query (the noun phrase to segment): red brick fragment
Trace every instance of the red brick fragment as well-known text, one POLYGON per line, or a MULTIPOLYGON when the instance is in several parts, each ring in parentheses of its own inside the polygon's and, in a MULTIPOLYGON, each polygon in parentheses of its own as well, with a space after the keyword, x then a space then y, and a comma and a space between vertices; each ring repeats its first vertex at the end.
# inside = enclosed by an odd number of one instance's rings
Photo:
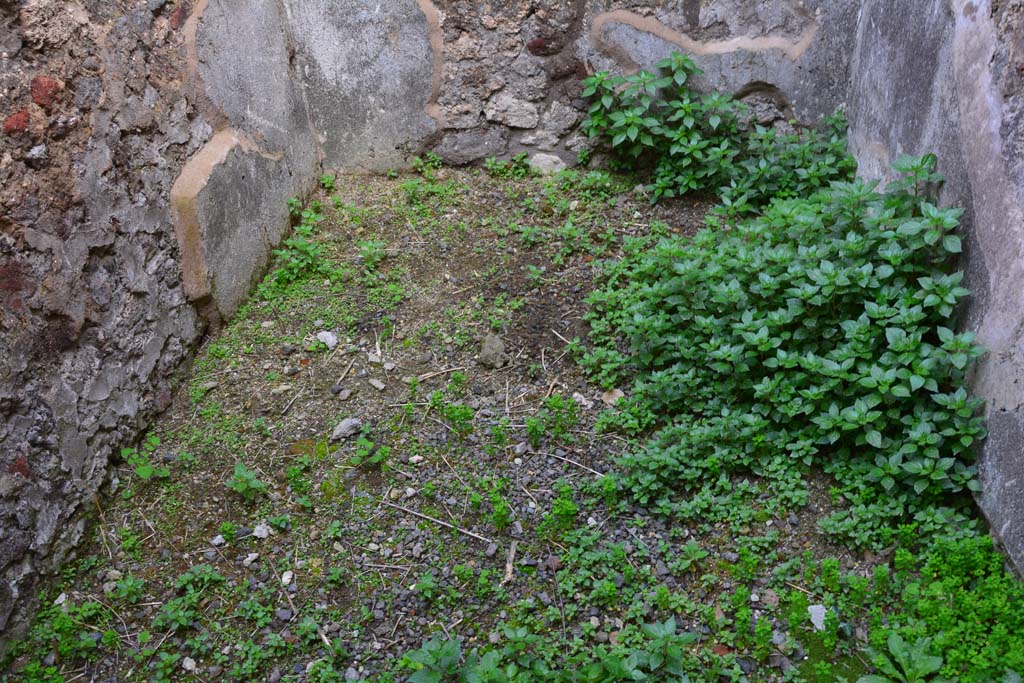
POLYGON ((176 31, 182 26, 184 25, 188 18, 191 10, 191 3, 187 0, 180 0, 170 17, 170 28, 176 31))
POLYGON ((9 465, 8 469, 8 473, 12 475, 17 474, 29 480, 32 476, 32 472, 25 455, 19 455, 14 462, 9 465))
POLYGON ((33 102, 38 105, 47 109, 51 108, 55 102, 60 92, 63 88, 63 84, 59 81, 53 78, 45 76, 38 76, 32 79, 30 90, 33 102))
POLYGON ((5 134, 12 135, 26 131, 29 125, 30 119, 29 113, 27 109, 23 109, 11 115, 4 121, 3 130, 5 134))

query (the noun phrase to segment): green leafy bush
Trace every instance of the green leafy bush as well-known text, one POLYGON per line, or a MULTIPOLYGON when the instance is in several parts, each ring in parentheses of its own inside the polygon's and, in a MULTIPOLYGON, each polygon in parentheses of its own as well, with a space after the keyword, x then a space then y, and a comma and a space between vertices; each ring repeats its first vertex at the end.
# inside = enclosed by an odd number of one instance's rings
POLYGON ((926 555, 919 576, 909 578, 902 589, 899 613, 892 615, 885 626, 872 631, 871 638, 877 650, 883 650, 883 644, 895 636, 914 642, 928 638, 933 651, 944 659, 941 675, 970 683, 1002 679, 1007 670, 1024 672, 1024 585, 1004 568, 1005 557, 995 549, 989 536, 979 536, 957 540, 940 540, 926 555))
POLYGON ((824 129, 782 133, 755 124, 746 106, 721 93, 700 94, 691 88, 692 77, 702 73, 688 56, 676 53, 658 63, 659 75, 644 70, 623 78, 603 71, 585 79, 583 95, 592 101, 583 131, 607 145, 616 160, 632 169, 652 171, 653 180, 648 189, 654 199, 679 196, 695 191, 717 191, 728 209, 742 214, 777 197, 802 197, 837 180, 848 180, 855 169, 855 161, 845 152, 844 119, 838 115, 826 121, 824 129))
POLYGON ((633 377, 632 397, 619 403, 624 412, 602 423, 637 432, 658 425, 660 429, 642 449, 621 459, 626 486, 641 503, 688 517, 708 517, 747 494, 752 499, 762 492, 755 483, 734 481, 734 475, 751 471, 777 484, 773 492, 783 500, 801 502, 800 471, 815 464, 835 476, 847 507, 825 522, 826 529, 864 546, 890 543, 894 523, 917 519, 923 531, 945 529, 964 503, 950 495, 976 488, 973 447, 984 434, 977 401, 968 397, 963 385, 968 363, 982 353, 971 333, 955 333, 954 308, 968 294, 953 263, 960 244, 953 233, 961 210, 937 208, 917 192, 934 179, 934 158, 901 160, 897 167, 905 178, 881 193, 872 182, 840 182, 805 199, 775 200, 759 218, 728 226, 718 214, 694 238, 665 238, 652 248, 639 248, 607 270, 607 286, 591 295, 589 318, 596 347, 583 361, 608 387, 633 377))
POLYGON ((467 683, 617 683, 629 681, 700 681, 741 680, 742 672, 734 657, 716 655, 710 649, 699 647, 696 634, 680 632, 673 617, 663 621, 644 625, 630 646, 616 645, 598 645, 572 657, 564 657, 564 649, 524 628, 502 627, 502 646, 475 649, 464 656, 461 642, 457 639, 433 638, 418 649, 405 653, 403 665, 414 672, 406 679, 411 683, 440 683, 444 681, 467 683))

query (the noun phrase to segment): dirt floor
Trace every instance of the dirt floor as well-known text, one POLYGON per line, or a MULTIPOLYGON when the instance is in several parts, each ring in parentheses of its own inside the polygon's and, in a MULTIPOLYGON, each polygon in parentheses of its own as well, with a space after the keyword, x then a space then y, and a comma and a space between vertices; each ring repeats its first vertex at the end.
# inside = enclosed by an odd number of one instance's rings
POLYGON ((645 195, 603 174, 516 179, 475 171, 427 170, 426 176, 340 177, 317 197, 322 217, 311 240, 325 251, 293 282, 268 283, 224 330, 208 340, 173 408, 154 426, 150 440, 125 453, 102 507, 94 541, 45 604, 99 605, 78 620, 95 649, 50 652, 41 659, 71 681, 166 680, 335 680, 316 673, 328 665, 346 679, 403 680, 407 653, 434 636, 461 637, 463 651, 511 639, 508 628, 525 628, 562 640, 567 653, 616 642, 647 622, 672 615, 719 654, 736 652, 742 667, 769 681, 800 662, 803 646, 780 634, 771 657, 744 657, 742 645, 715 636, 739 585, 753 610, 774 610, 780 602, 767 571, 746 577, 741 567, 749 553, 777 553, 781 561, 823 544, 814 522, 829 504, 826 486, 813 485, 811 505, 779 519, 761 519, 743 536, 726 527, 685 528, 631 506, 610 511, 602 500, 603 475, 629 444, 619 435, 599 433, 594 424, 617 396, 589 383, 575 360, 586 343, 585 297, 593 288, 603 259, 614 258, 624 238, 695 231, 708 207, 698 203, 649 204, 645 195))

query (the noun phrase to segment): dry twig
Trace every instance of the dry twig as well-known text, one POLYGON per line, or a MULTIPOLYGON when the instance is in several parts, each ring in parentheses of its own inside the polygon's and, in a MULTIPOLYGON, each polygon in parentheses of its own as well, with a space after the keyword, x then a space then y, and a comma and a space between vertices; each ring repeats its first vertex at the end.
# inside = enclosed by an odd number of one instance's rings
POLYGON ((485 543, 490 544, 495 543, 491 540, 466 529, 465 529, 436 518, 397 504, 382 500, 382 504, 434 523, 458 532, 485 543))
POLYGON ((506 562, 505 569, 505 573, 501 585, 505 585, 512 582, 514 573, 514 564, 517 545, 517 540, 512 540, 506 562))

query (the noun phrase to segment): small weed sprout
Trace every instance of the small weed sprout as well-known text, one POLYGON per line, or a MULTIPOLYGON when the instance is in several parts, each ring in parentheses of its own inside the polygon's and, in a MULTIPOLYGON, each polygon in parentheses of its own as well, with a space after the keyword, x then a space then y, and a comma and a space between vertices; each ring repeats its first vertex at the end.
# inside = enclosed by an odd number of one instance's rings
POLYGON ((425 600, 432 601, 439 595, 440 587, 437 579, 433 572, 427 572, 422 574, 418 582, 413 585, 413 590, 422 595, 425 600))
POLYGON ((524 152, 514 155, 511 159, 506 161, 491 157, 484 160, 484 167, 488 174, 495 178, 514 179, 523 179, 529 177, 534 172, 528 161, 528 154, 524 152))
POLYGON ((144 481, 167 478, 171 475, 168 467, 154 464, 152 460, 161 442, 158 436, 150 434, 145 439, 139 448, 125 448, 121 450, 121 456, 133 469, 134 474, 140 479, 144 481))
POLYGON ((250 502, 254 501, 257 496, 264 494, 267 490, 267 485, 259 479, 254 471, 250 469, 243 463, 239 461, 235 465, 234 471, 232 477, 225 483, 229 489, 242 496, 245 501, 250 502))
POLYGON ((385 258, 387 254, 387 244, 379 240, 362 240, 357 243, 359 258, 363 266, 367 273, 371 273, 375 272, 380 264, 385 258))

